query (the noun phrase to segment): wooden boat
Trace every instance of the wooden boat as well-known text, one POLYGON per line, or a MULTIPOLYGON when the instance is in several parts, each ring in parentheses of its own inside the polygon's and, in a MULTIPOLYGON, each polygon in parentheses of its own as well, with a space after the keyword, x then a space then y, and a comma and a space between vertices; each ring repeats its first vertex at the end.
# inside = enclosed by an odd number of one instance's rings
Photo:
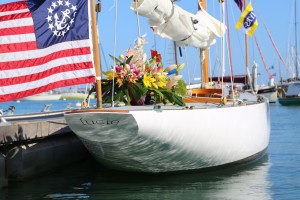
MULTIPOLYGON (((97 107, 91 108, 87 104, 82 106, 87 108, 66 111, 64 116, 68 125, 100 163, 113 169, 134 172, 157 173, 168 173, 195 170, 203 170, 231 165, 259 158, 268 148, 270 133, 269 104, 268 100, 251 92, 247 92, 233 84, 228 88, 209 87, 208 81, 207 56, 202 56, 209 53, 206 49, 216 42, 215 38, 224 36, 227 27, 204 11, 206 1, 201 1, 200 9, 196 14, 192 14, 175 5, 175 2, 156 0, 134 0, 130 6, 137 14, 150 18, 150 24, 156 34, 162 37, 174 40, 177 45, 190 45, 201 49, 201 57, 203 61, 203 83, 201 87, 186 91, 186 85, 179 74, 182 64, 163 69, 161 65, 159 54, 154 50, 150 60, 144 60, 142 48, 143 38, 139 36, 134 51, 127 51, 127 57, 117 58, 113 57, 116 65, 113 69, 106 72, 107 77, 102 79, 97 34, 95 9, 94 0, 87 1, 83 0, 61 3, 57 3, 47 0, 42 3, 29 0, 1 7, 4 11, 5 25, 12 26, 9 19, 14 15, 30 24, 30 28, 25 30, 29 32, 29 44, 39 34, 43 37, 47 36, 50 42, 44 43, 44 39, 33 42, 43 47, 39 49, 35 46, 22 46, 18 53, 8 52, 13 55, 13 63, 6 51, 1 56, 5 62, 0 61, 4 68, 15 69, 16 58, 23 59, 26 51, 26 58, 30 55, 33 62, 26 62, 18 69, 20 73, 25 73, 20 78, 19 74, 8 72, 13 82, 24 81, 19 85, 7 86, 6 82, 2 81, 0 91, 0 101, 6 101, 39 93, 62 86, 77 85, 96 81, 97 107), (124 79, 120 80, 118 75, 123 75, 124 70, 130 73, 129 81, 124 79), (66 48, 67 55, 58 53, 61 47, 66 48), (38 59, 39 65, 35 65, 36 55, 43 56, 38 59), (33 28, 37 16, 39 27, 33 28), (91 15, 92 29, 88 28, 91 15), (52 60, 45 62, 44 55, 52 60), (175 74, 169 74, 170 69, 175 70, 175 74), (93 60, 95 69, 91 68, 93 60), (81 17, 75 18, 79 12, 81 17), (94 50, 92 57, 90 49, 94 50), (92 14, 87 14, 90 9, 92 14), (56 23, 51 23, 54 18, 56 23), (93 48, 89 46, 92 42, 93 48)), ((10 43, 4 45, 17 49, 14 37, 3 38, 10 43)), ((5 32, 13 36, 15 31, 10 31, 5 27, 5 32)), ((14 30, 21 30, 15 26, 14 30)))
MULTIPOLYGON (((222 89, 212 88, 208 89, 204 88, 194 89, 184 99, 185 105, 176 105, 165 103, 156 103, 152 105, 125 105, 113 104, 101 104, 102 98, 101 84, 97 84, 98 108, 91 108, 67 111, 64 116, 69 126, 95 158, 103 165, 113 169, 134 172, 157 173, 165 173, 194 170, 202 170, 234 164, 258 158, 268 149, 270 133, 269 102, 263 98, 244 91, 239 88, 235 88, 227 93, 222 89)), ((153 15, 160 11, 166 11, 167 14, 171 12, 169 2, 140 0, 132 2, 131 6, 136 13, 151 18, 149 11, 154 11, 153 15)), ((209 33, 209 41, 201 40, 197 43, 203 45, 199 48, 207 47, 213 44, 214 36, 222 36, 222 31, 217 33, 208 28, 220 24, 205 13, 200 11, 200 15, 206 15, 206 21, 200 23, 210 25, 204 27, 209 33)), ((170 27, 171 32, 162 33, 166 25, 174 24, 179 19, 173 19, 166 17, 168 23, 152 24, 157 34, 161 34, 168 38, 172 38, 182 45, 182 41, 178 40, 184 33, 175 34, 170 27)), ((183 11, 187 16, 181 15, 180 21, 186 23, 185 19, 191 19, 192 15, 183 11)), ((177 15, 182 10, 171 3, 171 7, 177 15)), ((157 22, 152 17, 151 22, 157 22)), ((96 55, 99 55, 98 51, 96 48, 96 55)))

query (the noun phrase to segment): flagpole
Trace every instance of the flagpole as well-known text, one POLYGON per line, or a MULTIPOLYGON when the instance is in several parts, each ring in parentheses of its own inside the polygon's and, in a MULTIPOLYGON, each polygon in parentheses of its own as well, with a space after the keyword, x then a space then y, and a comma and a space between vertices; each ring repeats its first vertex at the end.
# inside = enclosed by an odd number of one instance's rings
POLYGON ((90 0, 91 8, 92 27, 92 36, 93 48, 94 66, 96 74, 96 94, 97 104, 97 108, 101 109, 102 107, 102 97, 101 78, 101 66, 100 53, 98 36, 96 18, 96 13, 94 0, 90 0))

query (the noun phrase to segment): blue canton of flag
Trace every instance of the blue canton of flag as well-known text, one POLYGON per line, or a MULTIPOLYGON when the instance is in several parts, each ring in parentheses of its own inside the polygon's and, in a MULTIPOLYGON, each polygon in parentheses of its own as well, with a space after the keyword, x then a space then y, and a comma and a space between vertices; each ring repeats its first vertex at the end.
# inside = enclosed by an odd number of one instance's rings
POLYGON ((27 2, 28 6, 32 14, 34 25, 37 43, 38 48, 45 48, 55 44, 63 42, 68 41, 80 40, 89 38, 89 24, 87 23, 88 19, 88 0, 55 0, 51 1, 39 0, 32 0, 27 2))

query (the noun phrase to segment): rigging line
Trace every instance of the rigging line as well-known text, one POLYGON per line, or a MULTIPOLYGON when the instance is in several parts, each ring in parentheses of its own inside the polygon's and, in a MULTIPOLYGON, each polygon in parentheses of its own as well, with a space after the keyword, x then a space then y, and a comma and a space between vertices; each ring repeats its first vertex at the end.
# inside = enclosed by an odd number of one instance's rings
POLYGON ((228 30, 227 33, 227 42, 229 53, 229 62, 230 68, 231 78, 233 78, 233 73, 232 58, 231 42, 230 37, 230 26, 228 12, 228 5, 227 0, 225 4, 226 8, 226 18, 228 30))
POLYGON ((187 53, 186 47, 184 46, 183 45, 184 49, 186 62, 188 77, 188 85, 191 86, 190 76, 190 72, 188 64, 187 53))
MULTIPOLYGON (((219 60, 221 71, 221 84, 222 92, 222 96, 224 96, 224 89, 223 84, 225 72, 225 37, 222 37, 221 40, 221 49, 220 47, 221 53, 221 61, 219 60)), ((220 14, 222 21, 222 23, 226 24, 225 23, 225 8, 224 3, 221 3, 220 6, 220 14)))
MULTIPOLYGON (((117 28, 118 12, 118 0, 115 0, 115 25, 114 29, 115 27, 114 36, 114 57, 116 57, 116 51, 117 35, 117 28)), ((111 102, 112 100, 111 106, 114 107, 114 99, 115 83, 115 74, 114 74, 115 72, 113 68, 113 73, 112 90, 112 97, 111 102)), ((114 58, 113 61, 113 66, 116 66, 116 62, 114 58)))
POLYGON ((260 54, 264 67, 266 70, 270 79, 273 78, 273 77, 269 71, 263 55, 261 51, 261 49, 259 45, 258 41, 255 35, 254 36, 255 42, 260 54))
POLYGON ((228 13, 228 2, 226 1, 225 0, 226 18, 228 28, 227 37, 227 46, 228 50, 229 66, 230 72, 231 88, 232 92, 233 104, 235 104, 235 98, 233 84, 234 86, 233 74, 232 59, 232 55, 230 41, 230 29, 228 13))
MULTIPOLYGON (((242 52, 245 50, 242 48, 244 46, 241 41, 241 38, 238 36, 240 36, 239 32, 241 31, 235 31, 235 34, 239 45, 238 44, 241 53, 242 52)), ((231 16, 232 16, 234 22, 237 22, 238 20, 235 15, 233 9, 234 11, 232 4, 233 3, 229 3, 230 8, 231 12, 231 16)), ((241 55, 244 61, 245 60, 246 60, 245 56, 246 55, 242 54, 241 55)), ((227 14, 229 13, 227 8, 226 13, 227 14)), ((227 1, 225 1, 226 3, 227 5, 227 1)), ((230 21, 226 22, 229 23, 229 22, 230 21)), ((228 5, 227 6, 228 8, 228 5)))
MULTIPOLYGON (((102 44, 100 40, 98 40, 98 45, 100 46, 101 50, 102 58, 103 56, 106 67, 106 70, 108 70, 108 66, 105 54, 104 55, 104 50, 102 44)), ((96 22, 98 28, 99 26, 99 12, 97 12, 96 17, 96 22)), ((100 31, 98 31, 99 38, 101 38, 100 35, 100 31)))
POLYGON ((138 31, 138 37, 140 38, 141 37, 140 28, 139 11, 138 13, 138 0, 134 0, 135 2, 136 10, 136 14, 137 18, 136 16, 137 21, 138 31))
POLYGON ((275 49, 277 53, 285 68, 287 68, 287 66, 280 53, 270 33, 270 32, 263 19, 262 20, 263 24, 267 32, 272 44, 275 49))
POLYGON ((263 15, 260 15, 258 11, 259 11, 257 8, 256 13, 258 13, 260 17, 260 19, 262 22, 265 28, 268 35, 273 46, 281 61, 286 69, 287 71, 288 69, 288 67, 286 63, 282 57, 274 40, 269 29, 266 24, 262 16, 263 15))

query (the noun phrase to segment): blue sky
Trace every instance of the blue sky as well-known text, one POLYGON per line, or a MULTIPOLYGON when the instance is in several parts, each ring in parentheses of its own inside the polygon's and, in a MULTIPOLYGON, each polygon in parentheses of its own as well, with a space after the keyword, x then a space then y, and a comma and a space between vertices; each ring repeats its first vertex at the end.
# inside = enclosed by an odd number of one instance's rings
MULTIPOLYGON (((283 58, 287 60, 288 45, 293 38, 291 26, 293 22, 291 21, 294 16, 292 6, 295 0, 272 0, 251 0, 253 8, 258 20, 259 24, 255 34, 260 45, 265 61, 268 66, 275 66, 271 73, 276 73, 276 80, 278 80, 280 73, 284 78, 286 75, 286 71, 275 50, 263 25, 264 20, 283 58)), ((111 67, 112 61, 107 54, 114 54, 119 55, 126 49, 134 45, 134 41, 138 37, 137 20, 135 13, 130 10, 130 4, 132 0, 118 0, 116 4, 114 0, 101 0, 102 4, 102 12, 98 14, 100 39, 101 43, 102 69, 105 70, 111 67), (116 5, 118 12, 116 13, 116 5)), ((241 13, 233 0, 228 0, 230 27, 230 33, 233 62, 233 69, 236 74, 245 74, 244 53, 244 34, 240 31, 235 29, 234 26, 240 16, 241 13)), ((171 42, 154 36, 151 29, 147 25, 147 19, 140 17, 140 26, 141 34, 147 34, 148 43, 145 47, 145 52, 150 53, 148 49, 156 49, 160 52, 165 60, 170 58, 169 50, 171 42)), ((259 78, 259 83, 267 84, 268 80, 268 76, 264 67, 253 37, 249 37, 249 66, 252 66, 254 59, 258 64, 258 72, 261 74, 259 78)), ((193 77, 199 77, 198 67, 199 63, 197 56, 197 49, 189 48, 187 49, 188 59, 184 57, 180 58, 180 62, 185 62, 187 67, 181 71, 183 75, 188 74, 188 68, 193 77)), ((197 11, 197 0, 181 0, 176 3, 193 14, 197 11)), ((216 59, 219 46, 216 43, 211 49, 211 55, 210 59, 211 65, 211 71, 216 76, 218 71, 216 59)), ((217 17, 219 12, 218 0, 207 0, 208 12, 212 15, 217 17)), ((14 0, 1 0, 1 3, 11 2, 14 0)), ((229 74, 228 64, 226 62, 226 74, 229 74)))

